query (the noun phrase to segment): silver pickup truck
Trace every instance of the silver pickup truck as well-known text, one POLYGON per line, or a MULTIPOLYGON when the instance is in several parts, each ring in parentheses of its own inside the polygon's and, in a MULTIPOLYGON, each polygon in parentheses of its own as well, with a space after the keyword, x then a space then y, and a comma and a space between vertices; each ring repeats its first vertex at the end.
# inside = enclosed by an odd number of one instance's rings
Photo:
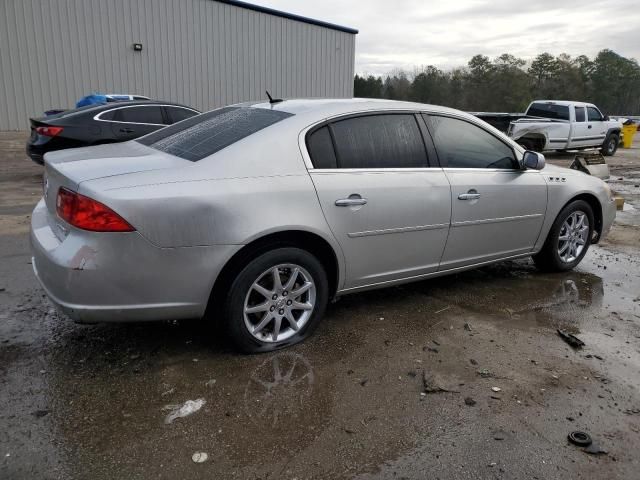
POLYGON ((540 151, 549 150, 563 150, 593 148, 600 148, 603 155, 610 156, 616 152, 620 140, 622 124, 618 121, 611 120, 606 116, 593 104, 580 102, 548 100, 538 100, 531 103, 527 109, 524 117, 511 121, 506 134, 528 150, 540 151))

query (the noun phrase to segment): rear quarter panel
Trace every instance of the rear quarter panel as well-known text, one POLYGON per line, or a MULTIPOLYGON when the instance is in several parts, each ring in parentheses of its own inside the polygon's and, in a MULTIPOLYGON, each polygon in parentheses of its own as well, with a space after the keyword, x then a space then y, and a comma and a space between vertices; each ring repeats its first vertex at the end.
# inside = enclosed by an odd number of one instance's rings
POLYGON ((289 132, 284 128, 281 135, 273 135, 269 127, 199 162, 189 162, 184 166, 90 180, 80 184, 79 191, 108 205, 130 222, 143 236, 156 246, 167 248, 220 245, 243 245, 270 233, 292 230, 302 230, 319 235, 331 245, 341 265, 345 263, 342 253, 322 213, 313 184, 305 166, 297 142, 297 130, 289 132))

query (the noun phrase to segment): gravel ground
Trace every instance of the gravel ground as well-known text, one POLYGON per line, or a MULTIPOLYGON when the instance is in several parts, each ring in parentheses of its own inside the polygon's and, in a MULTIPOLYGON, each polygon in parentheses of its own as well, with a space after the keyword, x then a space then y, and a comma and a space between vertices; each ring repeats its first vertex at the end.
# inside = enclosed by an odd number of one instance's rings
MULTIPOLYGON (((608 238, 591 250, 577 270, 562 274, 540 274, 528 260, 502 263, 470 272, 389 289, 348 296, 331 306, 315 335, 302 345, 274 354, 243 356, 232 353, 224 339, 198 322, 170 322, 140 325, 77 325, 57 313, 44 296, 31 271, 28 241, 29 215, 41 192, 41 169, 24 156, 25 133, 0 133, 0 478, 6 479, 345 478, 469 479, 488 478, 591 479, 638 478, 640 436, 640 148, 621 151, 610 160, 612 187, 628 200, 608 238), (576 430, 588 431, 607 454, 591 455, 568 443, 567 433, 576 430), (559 326, 576 334, 587 344, 581 351, 570 348, 555 332, 559 326), (195 413, 168 421, 188 401, 195 413), (196 452, 208 453, 203 464, 191 460, 196 452), (429 386, 446 390, 424 394, 425 376, 429 386)), ((550 162, 566 165, 571 155, 549 155, 550 162)))

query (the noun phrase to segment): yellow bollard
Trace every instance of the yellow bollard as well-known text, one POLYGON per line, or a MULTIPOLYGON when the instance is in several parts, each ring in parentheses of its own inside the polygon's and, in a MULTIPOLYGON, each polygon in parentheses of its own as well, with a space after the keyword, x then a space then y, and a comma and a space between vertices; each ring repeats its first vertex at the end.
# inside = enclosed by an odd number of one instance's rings
POLYGON ((631 148, 632 146, 634 136, 637 131, 638 127, 635 123, 630 125, 623 125, 622 129, 623 137, 623 148, 631 148))

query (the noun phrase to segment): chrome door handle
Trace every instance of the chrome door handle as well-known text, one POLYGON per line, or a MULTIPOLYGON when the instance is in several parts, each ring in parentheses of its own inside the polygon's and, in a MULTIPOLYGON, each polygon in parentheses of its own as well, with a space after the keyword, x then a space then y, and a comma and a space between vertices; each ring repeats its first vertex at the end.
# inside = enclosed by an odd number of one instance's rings
POLYGON ((343 199, 339 199, 335 201, 335 205, 340 207, 355 206, 361 206, 367 204, 367 199, 363 198, 357 194, 352 194, 347 198, 343 199))
POLYGON ((478 193, 465 193, 467 194, 462 194, 458 195, 458 199, 461 200, 473 200, 478 199, 482 196, 478 193))

